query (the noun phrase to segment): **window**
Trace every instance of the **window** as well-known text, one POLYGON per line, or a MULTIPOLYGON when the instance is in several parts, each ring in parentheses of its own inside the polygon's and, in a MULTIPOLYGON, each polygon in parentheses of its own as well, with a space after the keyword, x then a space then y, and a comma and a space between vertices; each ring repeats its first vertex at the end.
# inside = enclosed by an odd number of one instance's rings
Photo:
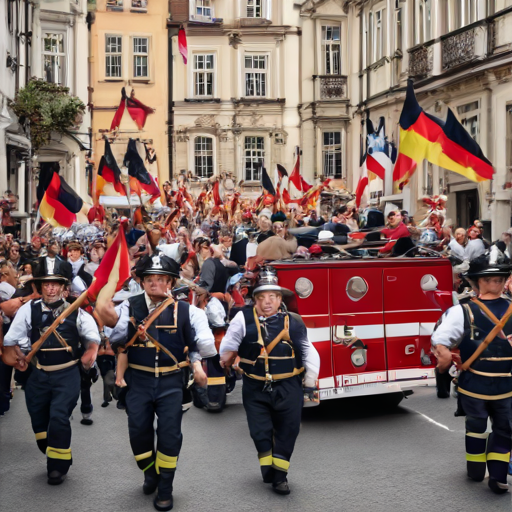
POLYGON ((66 58, 64 42, 64 34, 62 34, 51 32, 44 32, 43 53, 43 61, 44 77, 47 82, 49 82, 61 85, 65 85, 65 58, 66 58))
POLYGON ((323 175, 327 177, 340 178, 342 177, 342 159, 341 136, 341 132, 323 132, 323 175))
POLYGON ((337 75, 341 74, 341 63, 340 58, 341 54, 340 33, 340 26, 322 26, 322 46, 324 66, 324 74, 329 75, 337 75))
POLYGON ((123 11, 123 0, 107 0, 107 5, 106 3, 107 11, 123 11))
POLYGON ((245 97, 266 97, 267 93, 267 56, 263 55, 245 55, 245 97))
POLYGON ((146 37, 133 37, 133 76, 136 78, 148 78, 149 76, 148 56, 149 48, 149 39, 146 37))
POLYGON ((395 42, 394 40, 396 50, 402 50, 403 40, 403 12, 402 7, 397 0, 395 12, 395 42))
POLYGON ((245 162, 245 179, 248 181, 255 181, 260 180, 261 166, 263 165, 265 153, 264 148, 264 137, 257 137, 252 136, 248 137, 245 137, 244 158, 245 162))
POLYGON ((131 0, 131 9, 139 12, 147 12, 147 8, 148 0, 131 0))
POLYGON ((417 20, 414 27, 415 33, 415 44, 421 44, 428 41, 432 38, 431 31, 431 0, 416 0, 416 7, 415 16, 417 20))
POLYGON ((479 109, 480 105, 479 101, 473 101, 473 102, 457 107, 457 111, 459 115, 461 123, 475 141, 478 143, 479 137, 479 109))
POLYGON ((248 18, 263 18, 262 7, 263 0, 247 0, 247 9, 246 14, 248 18))
POLYGON ((195 175, 198 177, 207 178, 213 176, 213 138, 208 137, 199 136, 195 138, 194 154, 195 164, 195 175))
POLYGON ((214 91, 214 54, 194 54, 194 96, 199 97, 213 97, 214 91))
POLYGON ((212 13, 211 0, 196 0, 195 12, 195 16, 198 17, 211 19, 212 17, 212 13))
POLYGON ((118 78, 122 77, 122 36, 114 36, 106 35, 106 75, 104 75, 108 78, 118 78))
POLYGON ((373 62, 377 62, 379 60, 383 57, 384 37, 384 29, 383 25, 384 13, 384 9, 374 11, 373 16, 373 62))
POLYGON ((461 3, 462 11, 461 15, 462 25, 463 26, 470 24, 478 20, 477 4, 477 0, 462 0, 461 3))

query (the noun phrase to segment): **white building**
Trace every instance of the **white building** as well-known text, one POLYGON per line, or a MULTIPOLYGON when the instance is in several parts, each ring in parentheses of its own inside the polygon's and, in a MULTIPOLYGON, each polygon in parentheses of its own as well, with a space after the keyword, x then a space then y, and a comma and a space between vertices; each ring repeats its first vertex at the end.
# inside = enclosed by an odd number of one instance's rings
MULTIPOLYGON (((13 2, 6 0, 0 0, 0 60, 2 67, 0 74, 0 198, 8 190, 19 197, 16 208, 10 215, 19 222, 27 218, 30 211, 30 198, 27 183, 30 173, 29 164, 31 144, 23 128, 13 112, 8 106, 9 101, 14 99, 16 92, 25 85, 27 79, 30 75, 30 49, 29 44, 30 38, 32 5, 27 1, 13 2)), ((26 228, 26 221, 22 221, 22 227, 26 228)))
POLYGON ((447 217, 455 224, 467 227, 477 218, 487 221, 487 235, 495 239, 511 225, 512 157, 511 133, 512 87, 510 80, 512 69, 512 0, 369 0, 346 2, 352 26, 359 27, 360 46, 359 67, 353 83, 358 82, 357 107, 354 128, 362 126, 360 122, 368 116, 376 123, 381 116, 385 117, 388 139, 398 142, 398 122, 404 98, 407 77, 413 78, 418 101, 426 112, 445 119, 448 106, 478 143, 495 168, 495 179, 478 185, 461 176, 425 162, 417 171, 403 192, 398 193, 391 181, 385 183, 382 200, 402 207, 414 213, 418 206, 418 197, 445 192, 449 197, 447 217))
MULTIPOLYGON (((38 0, 35 4, 31 52, 31 75, 69 88, 69 93, 80 98, 86 106, 89 102, 89 36, 87 22, 87 0, 38 0)), ((88 182, 93 177, 86 175, 86 151, 91 147, 90 132, 91 121, 88 108, 83 117, 80 127, 69 135, 54 133, 49 144, 38 151, 34 167, 43 173, 46 166, 60 166, 60 174, 75 191, 84 199, 88 197, 88 182)))

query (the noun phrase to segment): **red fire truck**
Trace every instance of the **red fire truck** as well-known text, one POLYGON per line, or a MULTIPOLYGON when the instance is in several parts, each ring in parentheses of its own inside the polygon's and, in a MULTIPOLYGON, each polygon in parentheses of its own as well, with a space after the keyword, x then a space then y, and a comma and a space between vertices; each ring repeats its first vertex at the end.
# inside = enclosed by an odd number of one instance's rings
POLYGON ((276 269, 280 285, 295 292, 296 304, 292 299, 291 310, 296 309, 306 324, 309 338, 320 354, 321 363, 319 379, 320 400, 337 398, 392 394, 399 399, 412 393, 415 386, 435 385, 434 361, 431 357, 430 338, 436 323, 451 299, 452 271, 450 262, 444 258, 402 258, 388 258, 273 262, 272 266, 276 269))

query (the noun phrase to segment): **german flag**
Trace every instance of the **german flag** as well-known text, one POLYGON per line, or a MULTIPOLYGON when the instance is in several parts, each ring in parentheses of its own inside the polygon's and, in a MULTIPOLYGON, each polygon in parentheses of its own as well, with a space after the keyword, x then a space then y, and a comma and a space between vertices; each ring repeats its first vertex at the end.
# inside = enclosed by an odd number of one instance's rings
POLYGON ((491 163, 485 158, 480 147, 458 121, 449 108, 446 122, 424 112, 417 102, 412 81, 409 79, 406 96, 399 122, 400 128, 400 141, 398 157, 394 168, 393 177, 394 181, 402 184, 411 177, 419 163, 426 159, 433 164, 462 175, 472 181, 477 182, 492 179, 494 171, 491 163))
POLYGON ((54 173, 50 182, 44 193, 39 206, 39 210, 42 218, 51 225, 55 227, 63 227, 70 228, 76 220, 76 215, 81 209, 83 205, 83 201, 65 181, 59 174, 54 173))
POLYGON ((130 187, 140 198, 143 190, 148 194, 151 195, 151 202, 153 202, 159 198, 161 194, 160 190, 152 175, 146 170, 142 159, 138 152, 135 140, 130 138, 126 154, 124 158, 123 165, 128 168, 128 173, 130 177, 130 187))
POLYGON ((103 303, 110 301, 116 292, 120 290, 125 282, 130 276, 130 259, 125 235, 124 226, 127 221, 123 221, 120 226, 117 235, 112 244, 108 249, 94 275, 94 279, 88 290, 88 298, 90 302, 103 303))
MULTIPOLYGON (((126 188, 121 181, 121 171, 112 152, 110 145, 107 139, 105 139, 105 147, 104 154, 101 158, 98 169, 98 176, 102 177, 104 182, 108 182, 113 184, 115 190, 122 196, 126 196, 126 188)), ((103 186, 98 187, 96 188, 102 190, 103 186)), ((101 184, 103 180, 99 180, 101 184)))

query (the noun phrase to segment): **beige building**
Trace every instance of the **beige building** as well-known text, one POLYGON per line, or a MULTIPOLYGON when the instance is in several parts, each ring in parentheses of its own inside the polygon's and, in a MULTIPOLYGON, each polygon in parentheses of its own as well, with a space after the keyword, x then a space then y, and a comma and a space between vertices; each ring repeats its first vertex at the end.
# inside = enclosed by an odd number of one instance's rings
MULTIPOLYGON (((224 172, 230 172, 248 185, 259 183, 260 173, 259 163, 263 163, 272 176, 277 163, 283 164, 291 173, 295 160, 295 147, 301 145, 301 122, 299 106, 301 102, 300 79, 301 75, 300 10, 292 0, 192 0, 182 1, 171 0, 170 35, 172 39, 172 68, 171 73, 174 108, 173 173, 178 174, 182 170, 192 171, 196 177, 204 178, 224 172), (182 22, 185 27, 188 41, 188 65, 184 64, 178 50, 177 31, 182 22)), ((313 169, 307 168, 304 172, 307 177, 313 178, 313 169)))
MULTIPOLYGON (((97 0, 93 14, 93 22, 91 26, 91 55, 90 59, 91 79, 93 154, 97 166, 104 151, 104 134, 110 130, 111 124, 121 99, 121 91, 124 86, 128 98, 133 94, 136 99, 155 111, 147 116, 145 125, 141 131, 126 109, 119 128, 113 138, 112 149, 120 166, 130 138, 138 139, 156 150, 157 164, 148 169, 162 183, 169 178, 167 130, 168 100, 168 68, 167 51, 168 35, 167 31, 168 5, 165 0, 97 0)), ((117 202, 112 198, 108 204, 117 205, 127 204, 126 199, 122 198, 117 202)), ((118 194, 109 187, 105 190, 114 198, 118 194)))

